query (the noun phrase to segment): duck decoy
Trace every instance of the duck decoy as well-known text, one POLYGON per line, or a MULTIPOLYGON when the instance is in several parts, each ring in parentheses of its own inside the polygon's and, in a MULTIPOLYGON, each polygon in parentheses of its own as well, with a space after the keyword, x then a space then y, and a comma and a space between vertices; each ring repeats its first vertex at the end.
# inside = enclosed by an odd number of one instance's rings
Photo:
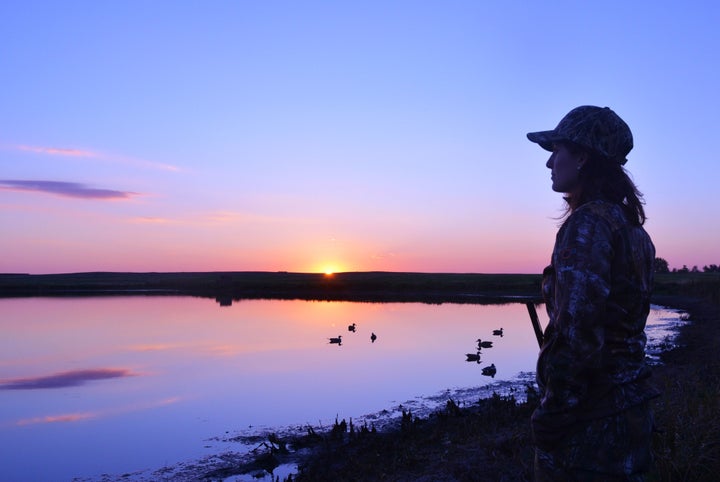
POLYGON ((501 329, 497 329, 493 330, 493 334, 494 336, 498 336, 502 337, 503 335, 503 328, 499 328, 501 329))
POLYGON ((376 341, 377 337, 375 333, 373 331, 370 338, 372 343, 374 343, 376 341))
POLYGON ((494 364, 490 364, 492 365, 483 368, 482 370, 482 374, 494 378, 494 377, 496 373, 496 368, 494 364))
POLYGON ((336 344, 341 345, 342 341, 341 338, 343 337, 340 335, 337 337, 333 337, 329 338, 329 343, 332 344, 336 344))
POLYGON ((475 362, 480 363, 480 353, 479 351, 476 353, 467 353, 466 356, 466 361, 469 362, 475 362))
POLYGON ((348 331, 353 332, 357 331, 356 330, 356 323, 352 323, 352 324, 348 326, 348 331))
POLYGON ((491 341, 483 341, 480 339, 477 340, 478 344, 478 348, 490 348, 493 346, 493 342, 491 341))

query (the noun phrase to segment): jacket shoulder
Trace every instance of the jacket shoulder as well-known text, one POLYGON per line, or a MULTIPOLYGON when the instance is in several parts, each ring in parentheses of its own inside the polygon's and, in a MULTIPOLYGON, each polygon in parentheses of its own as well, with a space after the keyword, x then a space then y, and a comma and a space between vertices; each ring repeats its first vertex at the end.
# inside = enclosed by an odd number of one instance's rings
POLYGON ((622 209, 619 205, 601 200, 594 200, 586 203, 578 208, 568 219, 569 220, 576 216, 576 222, 583 223, 606 223, 609 229, 613 232, 629 224, 622 209))

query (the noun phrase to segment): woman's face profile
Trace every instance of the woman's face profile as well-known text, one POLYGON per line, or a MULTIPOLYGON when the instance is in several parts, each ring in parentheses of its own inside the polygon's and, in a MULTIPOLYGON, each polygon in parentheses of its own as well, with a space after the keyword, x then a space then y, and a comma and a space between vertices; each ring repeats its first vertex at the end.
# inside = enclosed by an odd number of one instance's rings
POLYGON ((579 169, 582 165, 580 156, 572 153, 565 144, 559 143, 553 144, 553 151, 545 165, 551 170, 552 190, 556 192, 565 193, 571 193, 579 188, 579 169))

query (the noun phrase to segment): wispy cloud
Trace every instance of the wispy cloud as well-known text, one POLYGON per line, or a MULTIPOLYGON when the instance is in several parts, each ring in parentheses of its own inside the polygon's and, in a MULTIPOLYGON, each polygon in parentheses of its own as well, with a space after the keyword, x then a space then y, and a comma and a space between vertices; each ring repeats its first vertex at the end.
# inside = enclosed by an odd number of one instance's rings
POLYGON ((69 414, 53 415, 18 420, 15 424, 19 426, 31 425, 45 423, 65 423, 81 421, 97 417, 97 414, 89 413, 73 413, 69 414))
POLYGON ((386 253, 382 253, 372 254, 371 259, 377 260, 381 260, 391 258, 393 258, 397 256, 397 254, 393 252, 390 252, 386 253))
POLYGON ((127 348, 132 351, 142 352, 163 351, 176 349, 183 348, 187 345, 177 343, 179 344, 148 344, 132 345, 127 348))
POLYGON ((183 399, 179 397, 170 397, 159 400, 124 406, 93 412, 85 412, 58 414, 21 419, 11 423, 17 426, 21 426, 39 424, 67 423, 77 422, 90 419, 105 417, 126 413, 128 413, 162 407, 178 403, 183 399))
POLYGON ((92 151, 70 148, 58 148, 52 147, 30 146, 21 145, 16 147, 20 150, 44 154, 75 157, 100 157, 99 154, 92 151))
POLYGON ((201 222, 217 224, 233 224, 256 223, 268 224, 273 223, 286 223, 295 221, 298 218, 291 218, 265 215, 261 214, 257 214, 250 212, 224 211, 215 211, 217 212, 207 213, 203 217, 201 222))
POLYGON ((145 216, 141 216, 128 218, 127 222, 135 224, 158 225, 211 226, 225 225, 228 226, 248 224, 285 224, 292 223, 297 224, 301 223, 306 224, 306 220, 294 218, 276 217, 245 212, 215 211, 216 212, 196 213, 176 218, 145 216))
POLYGON ((168 224, 180 224, 180 221, 172 219, 159 217, 141 216, 143 217, 134 217, 129 219, 128 222, 135 224, 165 225, 168 224))
POLYGON ((149 161, 125 156, 84 149, 55 147, 39 146, 18 145, 10 148, 38 154, 56 156, 95 159, 134 166, 147 169, 153 169, 177 172, 183 169, 173 165, 149 161))
POLYGON ((61 388, 79 386, 84 384, 89 381, 128 377, 137 375, 126 369, 117 369, 105 368, 103 369, 93 369, 69 371, 57 373, 49 375, 34 377, 7 379, 0 381, 0 390, 25 390, 42 389, 61 388))
POLYGON ((81 183, 40 180, 0 180, 0 190, 31 192, 36 192, 66 197, 85 199, 106 200, 118 200, 129 199, 140 194, 135 192, 93 188, 81 183))

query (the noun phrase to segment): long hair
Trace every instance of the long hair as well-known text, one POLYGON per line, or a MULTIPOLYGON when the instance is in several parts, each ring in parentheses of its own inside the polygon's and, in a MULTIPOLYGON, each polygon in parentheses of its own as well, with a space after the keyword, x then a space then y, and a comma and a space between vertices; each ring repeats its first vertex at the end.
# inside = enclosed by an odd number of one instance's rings
POLYGON ((565 199, 568 205, 568 213, 590 200, 600 199, 620 205, 623 209, 627 218, 632 224, 640 226, 644 224, 646 219, 643 196, 636 186, 623 166, 616 161, 607 159, 595 152, 586 149, 575 144, 567 143, 568 149, 574 154, 579 154, 583 152, 587 154, 587 160, 579 172, 580 186, 579 195, 577 199, 568 195, 565 199))

